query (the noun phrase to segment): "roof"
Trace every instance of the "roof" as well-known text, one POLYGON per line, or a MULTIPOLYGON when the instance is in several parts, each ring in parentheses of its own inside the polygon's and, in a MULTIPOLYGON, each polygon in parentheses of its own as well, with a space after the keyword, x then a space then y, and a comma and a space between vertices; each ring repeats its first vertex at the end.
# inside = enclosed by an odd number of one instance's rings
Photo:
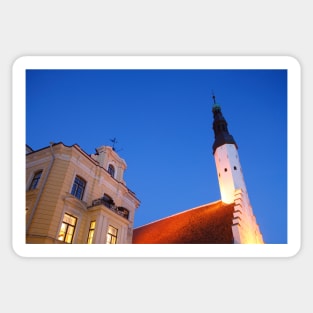
MULTIPOLYGON (((52 146, 55 147, 53 146, 61 145, 67 148, 74 148, 80 153, 86 157, 90 161, 97 166, 98 166, 107 171, 107 170, 98 164, 100 163, 91 156, 93 155, 90 155, 81 148, 78 144, 74 144, 70 146, 68 145, 66 145, 62 142, 55 143, 51 142, 50 145, 37 150, 33 150, 33 149, 30 148, 30 146, 26 144, 26 150, 26 155, 30 155, 46 149, 48 149, 52 146), (31 151, 27 150, 28 149, 30 149, 32 150, 31 151)), ((124 182, 121 182, 112 177, 112 179, 116 180, 116 181, 124 186, 136 200, 140 202, 136 195, 132 190, 128 188, 124 182)), ((125 164, 126 166, 126 162, 121 158, 120 158, 116 152, 114 152, 125 164)), ((111 147, 108 148, 112 149, 111 147)))
POLYGON ((217 201, 179 213, 145 225, 134 229, 133 234, 133 244, 233 244, 232 223, 234 207, 234 203, 230 204, 226 204, 221 201, 217 201))

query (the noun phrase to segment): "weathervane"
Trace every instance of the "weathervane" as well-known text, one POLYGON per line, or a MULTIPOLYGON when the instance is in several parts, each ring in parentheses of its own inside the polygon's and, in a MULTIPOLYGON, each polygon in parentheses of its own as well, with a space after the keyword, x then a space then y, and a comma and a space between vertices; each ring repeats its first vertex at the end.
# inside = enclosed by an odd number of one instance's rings
POLYGON ((117 151, 115 147, 115 146, 118 142, 116 138, 115 137, 112 139, 109 140, 113 143, 112 147, 113 151, 114 151, 118 152, 123 150, 124 149, 120 149, 117 151))
POLYGON ((118 142, 116 138, 115 137, 112 139, 109 140, 113 143, 112 148, 114 152, 115 150, 115 144, 117 144, 117 142, 118 142))

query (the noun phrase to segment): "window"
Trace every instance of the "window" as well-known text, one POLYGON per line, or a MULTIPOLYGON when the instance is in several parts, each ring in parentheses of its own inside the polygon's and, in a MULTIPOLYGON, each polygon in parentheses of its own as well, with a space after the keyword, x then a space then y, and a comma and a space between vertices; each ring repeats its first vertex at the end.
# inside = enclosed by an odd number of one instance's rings
POLYGON ((37 172, 36 172, 30 185, 29 190, 31 190, 36 189, 42 174, 42 170, 41 170, 37 172))
POLYGON ((58 240, 63 241, 67 243, 72 243, 73 238, 76 225, 77 221, 77 218, 67 213, 65 213, 64 216, 60 231, 59 230, 58 240))
POLYGON ((81 200, 83 198, 83 194, 85 189, 86 183, 83 179, 78 176, 76 176, 72 189, 71 194, 75 196, 77 198, 81 200))
POLYGON ((107 242, 105 243, 110 244, 116 244, 117 242, 117 235, 118 229, 117 229, 114 227, 110 225, 108 228, 107 238, 107 242))
POLYGON ((92 244, 94 233, 95 229, 96 221, 91 221, 90 224, 88 235, 87 242, 88 244, 92 244))
POLYGON ((115 173, 115 169, 113 165, 111 163, 108 168, 108 171, 110 175, 114 178, 115 173))

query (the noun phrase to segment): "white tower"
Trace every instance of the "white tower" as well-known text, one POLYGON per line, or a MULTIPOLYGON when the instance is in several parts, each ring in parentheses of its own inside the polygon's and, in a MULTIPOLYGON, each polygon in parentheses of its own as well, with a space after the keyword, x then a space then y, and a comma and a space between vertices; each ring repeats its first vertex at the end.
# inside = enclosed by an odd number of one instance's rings
POLYGON ((263 243, 263 239, 258 226, 254 215, 252 209, 248 195, 238 154, 238 147, 232 135, 229 134, 228 125, 222 113, 221 108, 215 101, 215 96, 213 96, 214 103, 212 109, 214 120, 213 127, 215 138, 213 146, 213 152, 215 160, 219 184, 222 202, 229 204, 234 202, 233 227, 234 243, 263 243))

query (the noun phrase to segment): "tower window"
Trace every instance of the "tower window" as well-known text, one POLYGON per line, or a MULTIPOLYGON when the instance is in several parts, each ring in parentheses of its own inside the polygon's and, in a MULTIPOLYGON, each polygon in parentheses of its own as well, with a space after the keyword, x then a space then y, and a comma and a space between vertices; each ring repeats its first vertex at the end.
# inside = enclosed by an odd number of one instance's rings
POLYGON ((75 179, 74 183, 72 187, 71 194, 75 196, 77 198, 81 200, 83 198, 83 194, 85 189, 86 184, 85 180, 84 180, 78 176, 76 176, 75 179))
POLYGON ((227 172, 227 168, 225 168, 224 171, 227 172))
POLYGON ((30 185, 29 190, 31 190, 36 189, 42 174, 42 170, 41 170, 37 172, 36 172, 30 185))
POLYGON ((234 166, 234 170, 237 170, 237 168, 238 167, 234 166))
POLYGON ((115 173, 115 169, 113 165, 111 163, 108 168, 108 171, 110 175, 114 178, 115 173))

